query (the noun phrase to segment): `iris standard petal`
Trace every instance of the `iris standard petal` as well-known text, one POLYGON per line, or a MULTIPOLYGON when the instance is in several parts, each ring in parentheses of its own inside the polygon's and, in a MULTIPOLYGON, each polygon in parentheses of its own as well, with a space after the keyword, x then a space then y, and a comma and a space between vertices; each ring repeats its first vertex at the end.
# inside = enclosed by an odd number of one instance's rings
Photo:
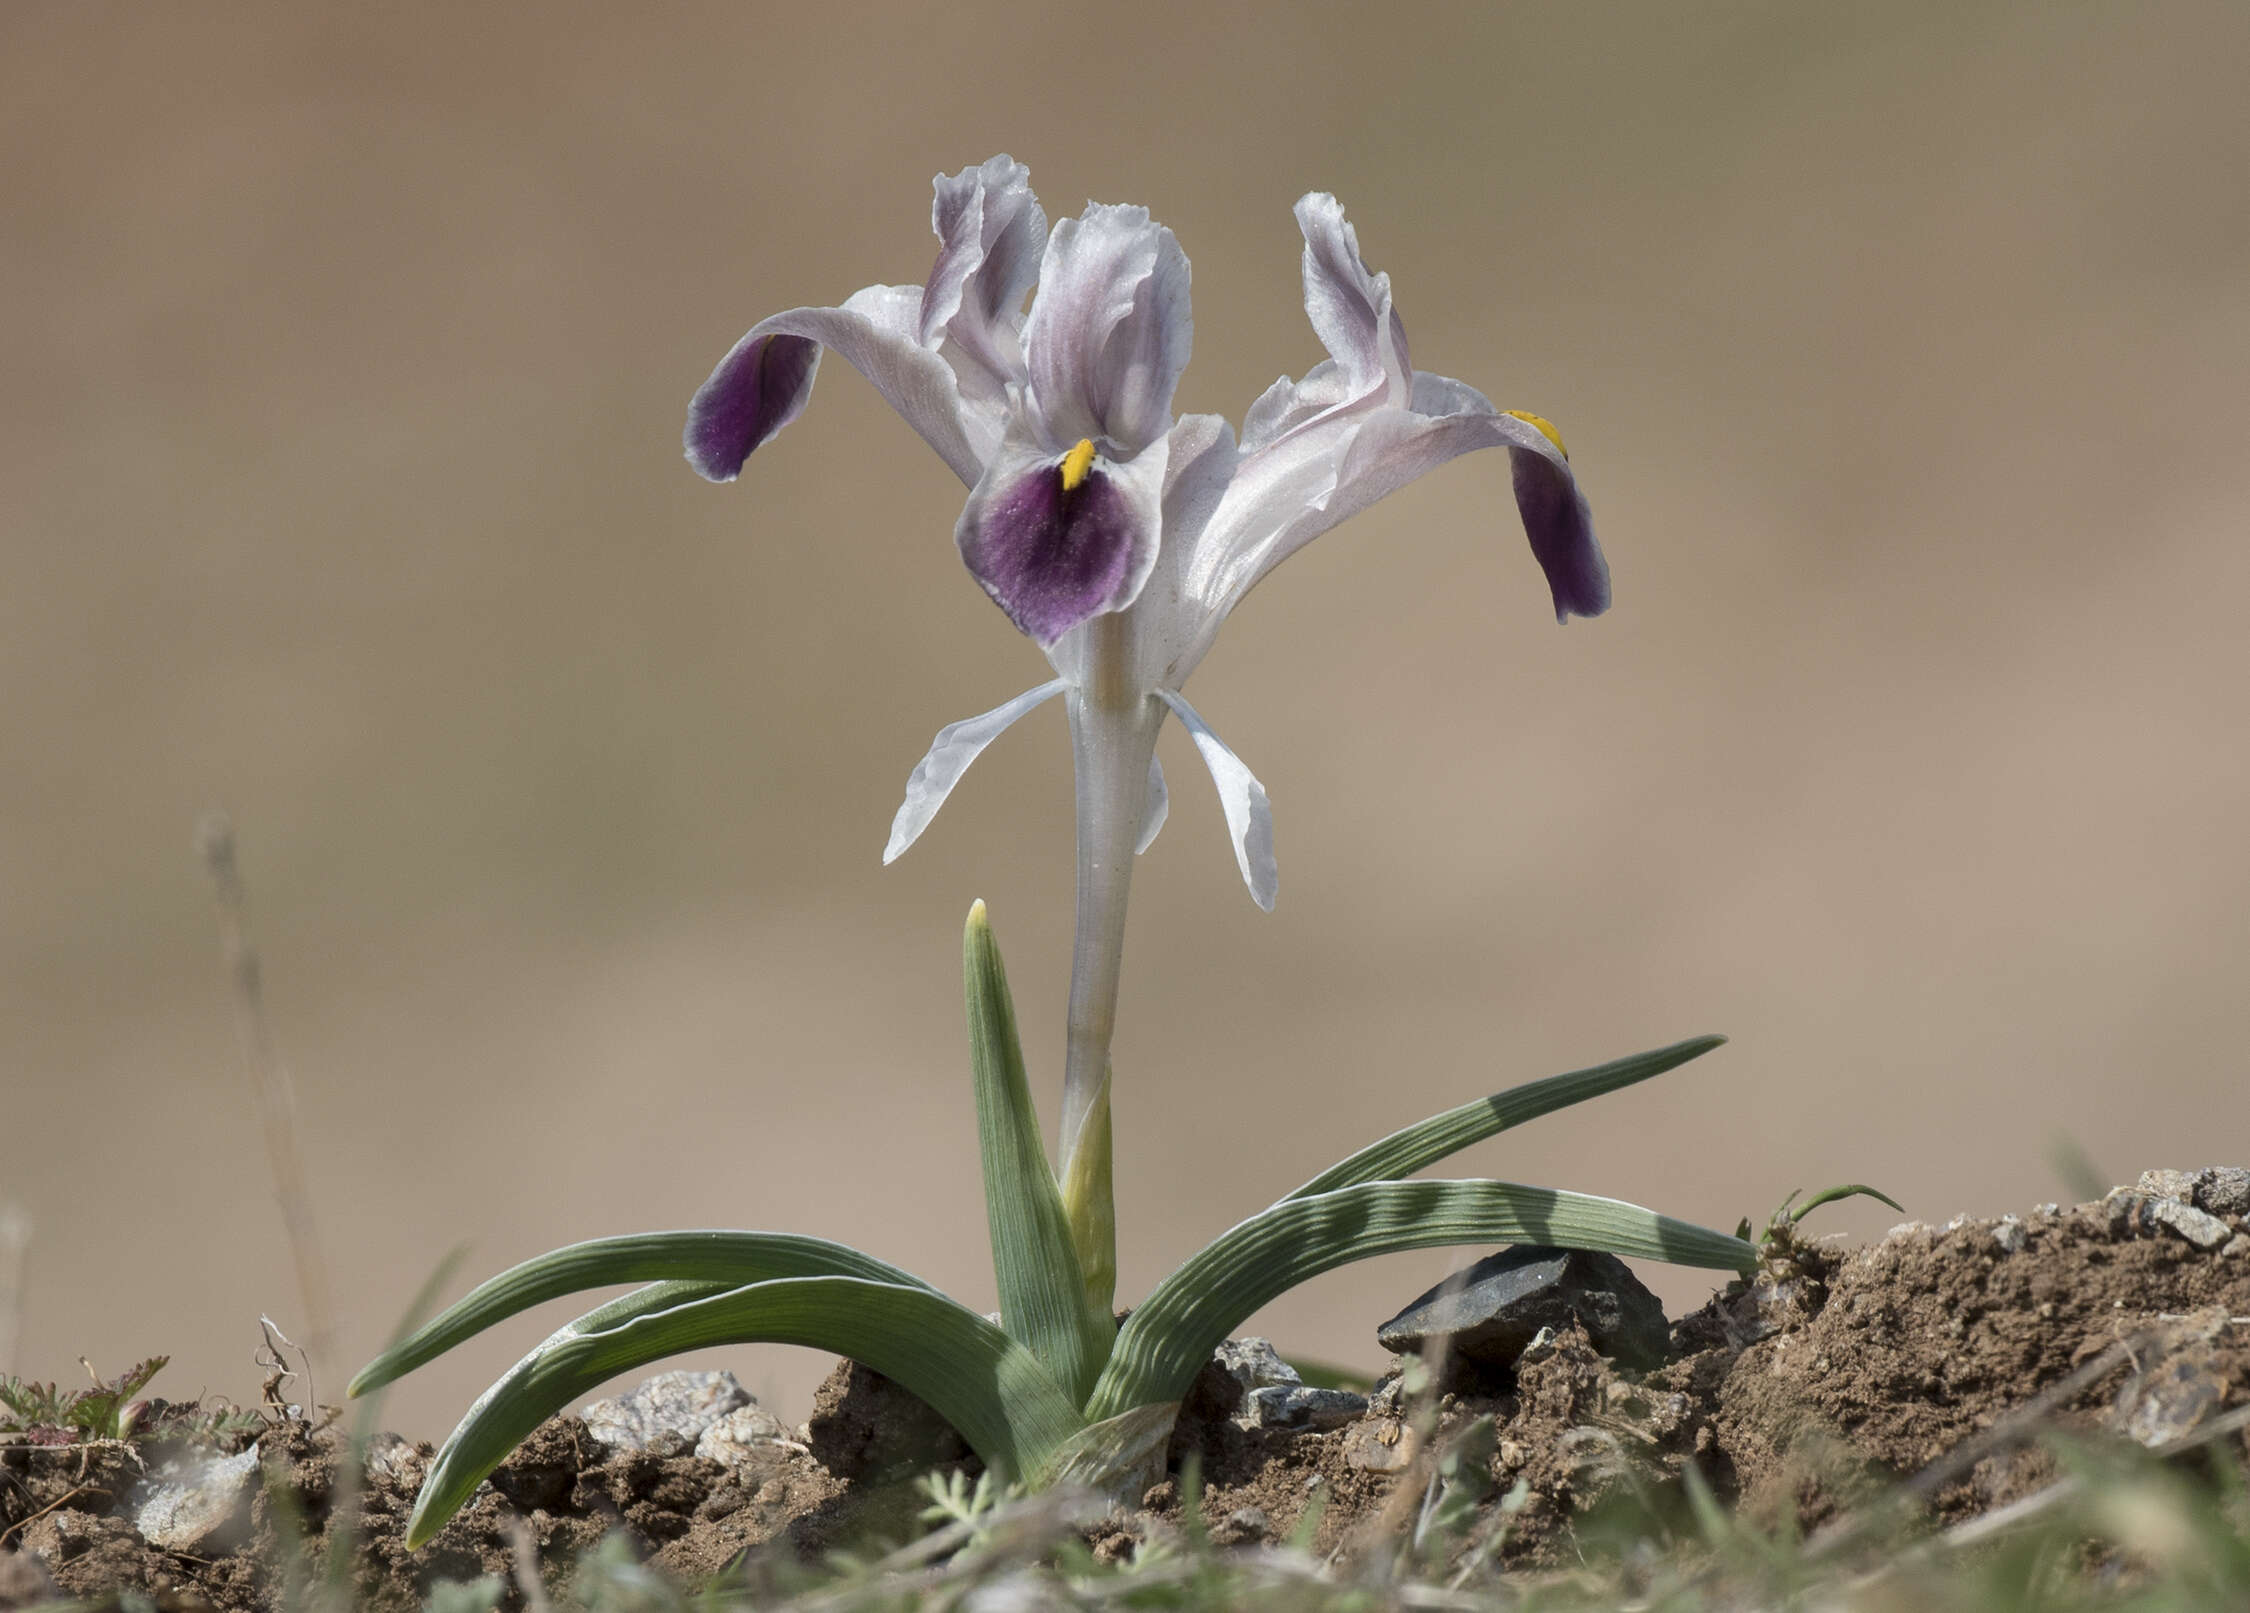
POLYGON ((1265 911, 1273 910, 1278 884, 1269 798, 1262 784, 1178 693, 1160 689, 1158 693, 1187 729, 1212 776, 1235 849, 1239 869, 1254 900, 1265 911))
POLYGON ((1027 713, 1065 690, 1064 680, 1057 679, 1026 692, 981 715, 949 724, 937 733, 930 748, 911 773, 882 858, 886 866, 906 851, 934 818, 949 794, 984 748, 1027 713))
POLYGON ((1168 818, 1169 805, 1167 788, 1160 763, 1153 755, 1150 760, 1147 797, 1141 826, 1135 848, 1136 855, 1145 853, 1154 842, 1168 818))
MULTIPOLYGON (((715 482, 733 481, 749 455, 801 413, 810 396, 821 346, 834 350, 877 387, 885 399, 968 484, 975 485, 983 457, 974 445, 955 373, 942 357, 919 344, 913 325, 923 288, 878 286, 859 291, 840 308, 800 308, 773 315, 752 328, 721 361, 692 399, 684 435, 686 456, 698 473, 715 482)), ((999 433, 988 422, 982 434, 993 440, 999 433)))
POLYGON ((972 492, 956 528, 956 541, 968 569, 1021 630, 1045 649, 1090 617, 1127 607, 1139 592, 1156 557, 1161 531, 1161 486, 1166 455, 1161 442, 1124 464, 1098 460, 1088 438, 1062 456, 1025 453, 1019 441, 998 457, 972 492))
POLYGON ((1171 399, 1192 345, 1190 266, 1171 231, 1153 222, 1144 207, 1093 204, 1077 219, 1058 223, 1049 239, 1024 336, 1031 399, 1049 447, 1063 447, 1081 438, 1105 440, 1130 455, 1158 439, 1169 428, 1171 399))
POLYGON ((1021 340, 1023 298, 1037 278, 1048 222, 1029 184, 1029 170, 1003 153, 953 176, 936 177, 931 221, 941 245, 918 308, 917 333, 923 346, 937 348, 952 361, 966 391, 1000 397, 1008 384, 1024 381, 1021 340))
POLYGON ((1309 320, 1332 357, 1351 382, 1354 396, 1381 389, 1389 402, 1407 403, 1413 375, 1403 323, 1393 306, 1389 275, 1367 270, 1354 231, 1335 196, 1318 192, 1301 197, 1294 210, 1305 241, 1302 264, 1305 306, 1309 320))

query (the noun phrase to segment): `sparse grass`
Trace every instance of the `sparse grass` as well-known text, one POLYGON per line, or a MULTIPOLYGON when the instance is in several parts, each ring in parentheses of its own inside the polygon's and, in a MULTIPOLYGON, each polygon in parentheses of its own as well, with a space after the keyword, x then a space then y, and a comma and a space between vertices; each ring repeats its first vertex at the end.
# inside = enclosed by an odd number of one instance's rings
MULTIPOLYGON (((1890 1521, 1880 1536, 1859 1534, 1849 1552, 1828 1549, 1820 1538, 1758 1529, 1727 1511, 1695 1476, 1663 1493, 1613 1501, 1585 1523, 1576 1564, 1555 1570, 1503 1572, 1492 1565, 1507 1506, 1479 1506, 1471 1452, 1456 1473, 1434 1472, 1419 1516, 1398 1538, 1347 1567, 1292 1546, 1219 1548, 1202 1529, 1146 1523, 1131 1561, 1099 1561, 1085 1534, 1101 1508, 1067 1492, 996 1500, 990 1492, 933 1486, 932 1534, 888 1553, 833 1557, 819 1565, 755 1563, 692 1593, 667 1584, 615 1537, 583 1559, 565 1583, 543 1589, 554 1607, 596 1613, 870 1613, 1037 1609, 1281 1609, 1482 1613, 1729 1613, 1800 1608, 1850 1613, 2065 1613, 2094 1608, 2149 1613, 2237 1613, 2250 1605, 2250 1494, 2237 1464, 2212 1461, 2190 1470, 2131 1449, 2071 1443, 2056 1447, 2066 1473, 2055 1501, 1933 1534, 1910 1507, 1879 1509, 1890 1521)), ((506 1587, 491 1577, 433 1592, 430 1609, 466 1613, 499 1606, 506 1587)))

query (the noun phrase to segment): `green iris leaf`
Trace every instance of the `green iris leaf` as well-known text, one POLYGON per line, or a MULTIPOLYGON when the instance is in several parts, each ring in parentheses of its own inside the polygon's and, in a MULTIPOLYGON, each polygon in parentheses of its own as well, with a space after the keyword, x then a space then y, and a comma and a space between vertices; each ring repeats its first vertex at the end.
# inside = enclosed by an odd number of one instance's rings
POLYGON ((1591 1250, 1737 1272, 1755 1265, 1756 1253, 1748 1242, 1623 1202, 1560 1190, 1494 1181, 1378 1181, 1282 1201, 1234 1228, 1193 1256, 1159 1284, 1120 1330, 1113 1355, 1086 1410, 1089 1420, 1101 1421, 1134 1406, 1178 1400, 1214 1349, 1261 1307, 1290 1289, 1337 1266, 1388 1253, 1428 1247, 1495 1242, 1521 1242, 1591 1250))
POLYGON ((434 1319, 384 1351, 352 1380, 347 1393, 355 1398, 394 1381, 496 1323, 552 1299, 605 1286, 666 1280, 690 1280, 729 1289, 774 1278, 835 1275, 905 1286, 928 1287, 921 1280, 889 1264, 830 1240, 783 1233, 697 1230, 614 1237, 583 1242, 539 1256, 485 1282, 434 1319))
POLYGON ((421 1490, 406 1536, 409 1550, 432 1538, 514 1448, 541 1423, 612 1377, 682 1351, 753 1342, 792 1343, 848 1356, 891 1378, 926 1402, 957 1429, 1003 1482, 1036 1470, 1084 1426, 1062 1389, 1030 1353, 982 1318, 926 1287, 833 1276, 784 1278, 713 1292, 704 1284, 661 1284, 617 1300, 558 1331, 481 1396, 439 1452, 421 1490))

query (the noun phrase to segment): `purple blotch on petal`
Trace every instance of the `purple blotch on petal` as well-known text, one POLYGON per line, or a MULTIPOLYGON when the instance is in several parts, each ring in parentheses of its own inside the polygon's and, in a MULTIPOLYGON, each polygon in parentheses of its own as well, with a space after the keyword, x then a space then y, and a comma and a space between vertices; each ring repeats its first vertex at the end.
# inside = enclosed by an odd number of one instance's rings
POLYGON ((1534 450, 1510 447, 1515 496, 1533 553, 1547 575, 1559 624, 1572 616, 1594 617, 1611 607, 1610 571, 1594 534, 1589 508, 1568 469, 1534 450))
POLYGON ((1058 466, 1044 463, 988 501, 962 539, 962 553, 972 573, 1022 632, 1047 647, 1071 629, 1107 608, 1126 583, 1134 563, 1135 511, 1114 483, 1097 468, 1078 487, 1065 491, 1058 466))
POLYGON ((821 352, 817 341, 775 332, 733 350, 692 398, 685 434, 686 455, 697 472, 715 483, 734 480, 749 455, 801 412, 812 385, 821 352))

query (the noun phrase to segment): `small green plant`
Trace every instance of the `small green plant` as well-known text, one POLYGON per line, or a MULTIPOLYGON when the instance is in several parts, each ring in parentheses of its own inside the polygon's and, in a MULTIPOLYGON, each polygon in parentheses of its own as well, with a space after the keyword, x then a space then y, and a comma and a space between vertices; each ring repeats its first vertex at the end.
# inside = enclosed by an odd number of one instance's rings
POLYGON ((989 1522, 1005 1503, 1020 1498, 1020 1487, 998 1483, 990 1468, 976 1475, 973 1481, 958 1468, 948 1471, 933 1471, 922 1476, 917 1485, 930 1501, 920 1514, 921 1521, 937 1526, 958 1525, 970 1550, 980 1548, 989 1541, 989 1522))
MULTIPOLYGON (((1805 1244, 1797 1231, 1808 1214, 1824 1205, 1855 1196, 1870 1197, 1904 1214, 1904 1205, 1874 1187, 1857 1183, 1831 1186, 1798 1203, 1802 1189, 1793 1189, 1771 1215, 1753 1241, 1760 1261, 1768 1265, 1791 1263, 1805 1244)), ((1752 1241, 1753 1227, 1747 1216, 1738 1223, 1736 1237, 1752 1241)))
POLYGON ((485 1284, 362 1370, 350 1392, 366 1394, 531 1305, 598 1286, 645 1283, 552 1334, 474 1404, 431 1466, 407 1532, 410 1547, 427 1541, 536 1425, 607 1379, 685 1350, 764 1340, 849 1356, 901 1383, 954 1424, 1001 1487, 1079 1485, 1129 1499, 1158 1474, 1180 1400, 1214 1348, 1264 1304, 1347 1261, 1442 1245, 1536 1242, 1743 1272, 1757 1260, 1750 1243, 1614 1200, 1500 1181, 1408 1179, 1498 1131, 1676 1068, 1720 1044, 1710 1036, 1498 1093, 1395 1132, 1329 1169, 1193 1254, 1116 1325, 1111 1065, 1129 881, 1168 813, 1156 740, 1175 718, 1213 777, 1240 873, 1258 906, 1272 909, 1278 879, 1267 790, 1181 693, 1231 612, 1275 566, 1350 515, 1447 460, 1484 447, 1508 450, 1518 513, 1560 622, 1609 608, 1609 571, 1559 431, 1534 413, 1497 409, 1471 386, 1411 367, 1388 276, 1369 270, 1335 197, 1301 197, 1303 307, 1329 356, 1299 380, 1269 387, 1235 429, 1217 415, 1172 416, 1170 403, 1192 340, 1188 263, 1175 238, 1140 208, 1095 205, 1050 231, 1023 167, 1004 155, 935 181, 939 257, 923 287, 869 287, 836 308, 795 308, 751 327, 693 397, 683 445, 707 479, 727 482, 807 405, 824 348, 862 370, 971 489, 953 534, 966 568, 1057 675, 985 714, 945 726, 909 777, 884 861, 913 845, 983 748, 1030 711, 1060 697, 1073 739, 1078 883, 1058 1144, 1052 1161, 1039 1133, 1005 971, 981 902, 971 908, 964 945, 970 1057, 999 1314, 997 1324, 896 1267, 835 1242, 777 1232, 683 1232, 594 1240, 535 1259, 485 1284))
POLYGON ((85 1389, 60 1390, 55 1383, 39 1383, 6 1376, 0 1381, 0 1432, 27 1434, 35 1443, 63 1444, 127 1438, 140 1418, 134 1403, 142 1390, 170 1360, 162 1355, 144 1361, 113 1379, 104 1380, 84 1361, 93 1383, 85 1389))

